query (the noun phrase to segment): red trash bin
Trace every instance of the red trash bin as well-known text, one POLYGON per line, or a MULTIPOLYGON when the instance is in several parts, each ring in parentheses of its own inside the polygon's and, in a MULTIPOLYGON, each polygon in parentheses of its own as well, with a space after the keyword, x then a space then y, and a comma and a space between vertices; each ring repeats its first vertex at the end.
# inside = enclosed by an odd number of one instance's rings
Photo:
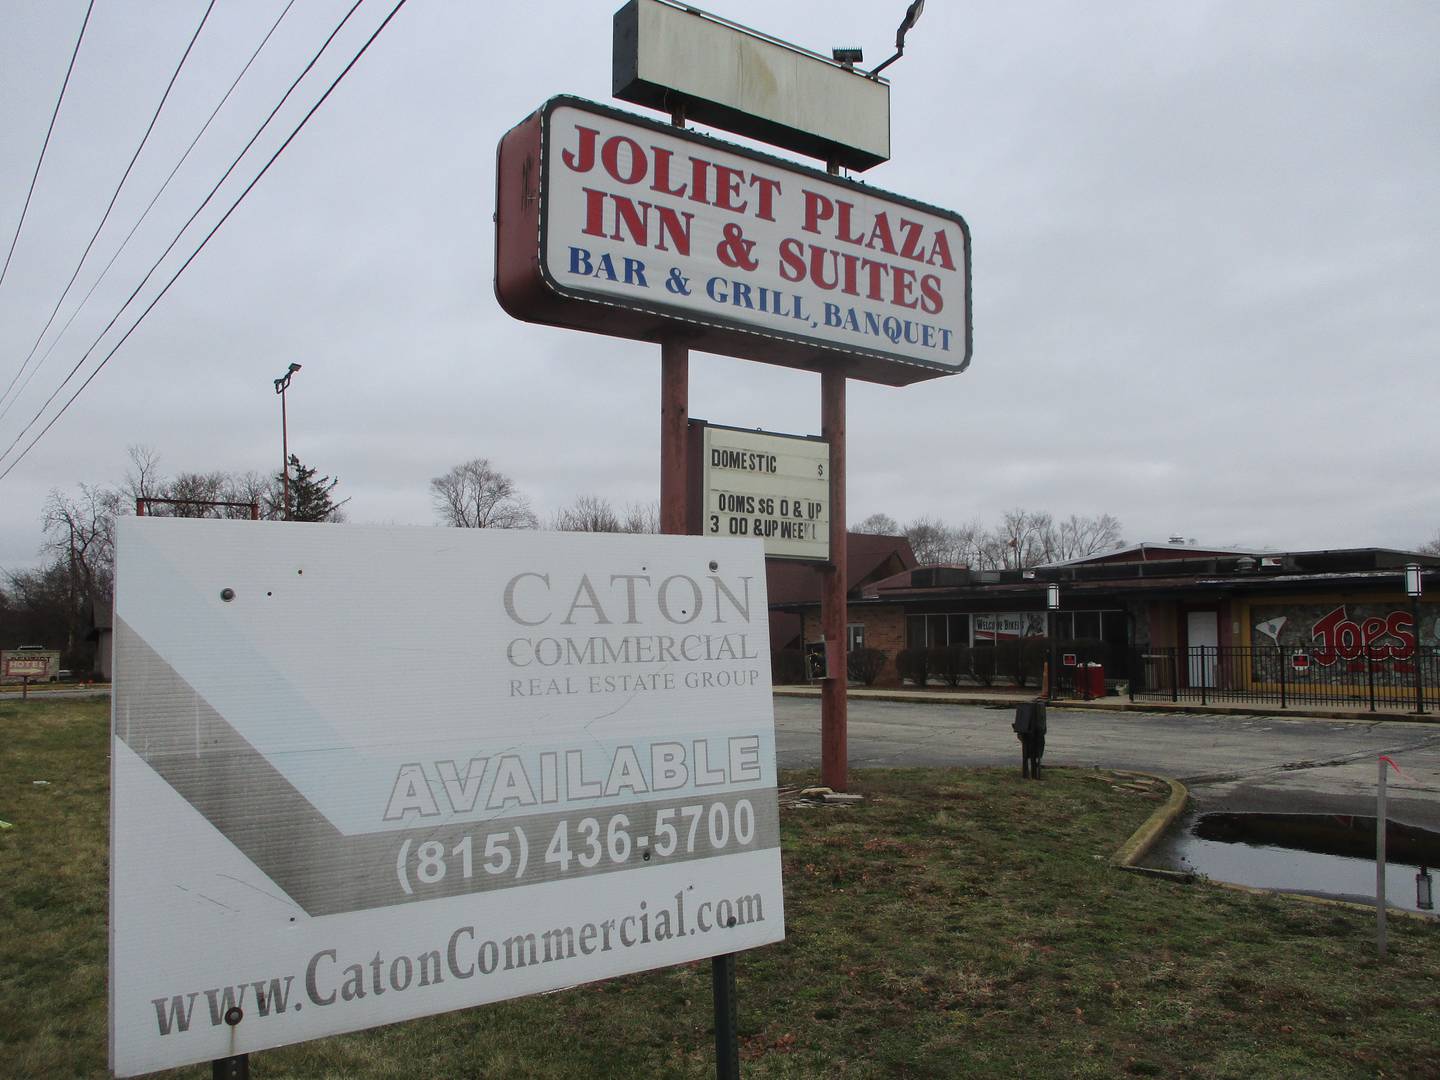
POLYGON ((1077 680, 1081 695, 1084 699, 1088 700, 1105 696, 1104 666, 1095 662, 1079 666, 1076 670, 1077 680))

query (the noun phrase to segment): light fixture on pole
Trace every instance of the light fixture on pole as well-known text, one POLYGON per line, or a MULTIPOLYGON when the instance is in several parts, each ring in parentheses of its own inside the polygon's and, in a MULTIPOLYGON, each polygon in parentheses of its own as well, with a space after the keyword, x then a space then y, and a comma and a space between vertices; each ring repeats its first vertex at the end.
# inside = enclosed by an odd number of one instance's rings
POLYGON ((1405 566, 1405 590, 1411 601, 1413 633, 1413 663, 1416 706, 1415 712, 1420 715, 1425 713, 1422 671, 1424 659, 1421 644, 1421 612, 1420 603, 1423 592, 1423 571, 1420 565, 1412 563, 1405 566))
POLYGON ((286 521, 291 520, 290 502, 288 488, 289 457, 288 452, 288 430, 285 394, 294 374, 302 369, 299 363, 290 363, 284 375, 274 380, 275 393, 281 398, 282 412, 282 486, 283 516, 286 521))
POLYGON ((914 27, 923 11, 925 0, 914 0, 907 9, 904 17, 897 31, 895 54, 869 73, 870 77, 877 77, 881 71, 900 58, 904 52, 905 38, 908 31, 914 27))
POLYGON ((1060 606, 1060 588, 1058 583, 1052 582, 1047 585, 1046 593, 1047 611, 1047 636, 1049 640, 1049 675, 1047 689, 1047 695, 1050 701, 1055 700, 1058 677, 1055 624, 1055 616, 1060 606))

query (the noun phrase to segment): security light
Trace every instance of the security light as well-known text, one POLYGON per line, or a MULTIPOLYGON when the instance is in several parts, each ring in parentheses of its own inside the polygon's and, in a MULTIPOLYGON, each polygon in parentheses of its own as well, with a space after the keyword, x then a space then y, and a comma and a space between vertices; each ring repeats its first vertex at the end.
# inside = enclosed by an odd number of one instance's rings
POLYGON ((281 395, 287 389, 294 374, 301 369, 301 364, 291 362, 283 376, 274 380, 275 392, 281 395))
POLYGON ((914 27, 923 11, 925 0, 913 0, 907 9, 896 35, 896 50, 895 54, 869 73, 872 78, 878 76, 880 72, 902 56, 904 52, 905 38, 909 30, 914 27))
POLYGON ((1423 594, 1422 568, 1417 564, 1408 564, 1405 569, 1405 582, 1407 596, 1418 600, 1423 594))
POLYGON ((897 50, 903 51, 905 37, 908 31, 914 27, 923 11, 925 0, 914 0, 909 6, 897 32, 896 44, 897 50))
POLYGON ((1054 611, 1059 609, 1060 605, 1060 588, 1058 584, 1053 582, 1047 585, 1047 606, 1049 610, 1054 611))

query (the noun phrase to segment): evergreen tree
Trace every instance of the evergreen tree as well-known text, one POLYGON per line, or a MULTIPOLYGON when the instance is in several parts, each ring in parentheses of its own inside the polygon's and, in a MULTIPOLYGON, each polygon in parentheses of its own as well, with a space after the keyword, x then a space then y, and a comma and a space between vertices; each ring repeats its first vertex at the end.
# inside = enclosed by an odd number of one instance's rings
MULTIPOLYGON (((317 469, 303 465, 295 454, 289 456, 289 503, 291 520, 311 522, 339 522, 344 520, 343 507, 348 500, 335 501, 332 494, 339 481, 329 476, 317 476, 317 469)), ((284 477, 277 474, 272 502, 282 510, 279 516, 283 518, 284 477)))

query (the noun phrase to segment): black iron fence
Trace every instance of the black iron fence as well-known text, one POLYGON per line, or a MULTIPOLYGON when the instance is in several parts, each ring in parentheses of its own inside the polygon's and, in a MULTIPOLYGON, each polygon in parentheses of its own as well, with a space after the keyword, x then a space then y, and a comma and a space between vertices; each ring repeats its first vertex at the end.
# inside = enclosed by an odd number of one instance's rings
POLYGON ((1361 655, 1348 658, 1327 650, 1287 646, 1241 647, 1145 648, 1133 651, 1130 668, 1130 696, 1132 700, 1163 700, 1204 704, 1261 703, 1284 708, 1314 706, 1367 710, 1440 711, 1440 650, 1433 646, 1414 649, 1405 657, 1396 657, 1387 647, 1383 657, 1361 655))

